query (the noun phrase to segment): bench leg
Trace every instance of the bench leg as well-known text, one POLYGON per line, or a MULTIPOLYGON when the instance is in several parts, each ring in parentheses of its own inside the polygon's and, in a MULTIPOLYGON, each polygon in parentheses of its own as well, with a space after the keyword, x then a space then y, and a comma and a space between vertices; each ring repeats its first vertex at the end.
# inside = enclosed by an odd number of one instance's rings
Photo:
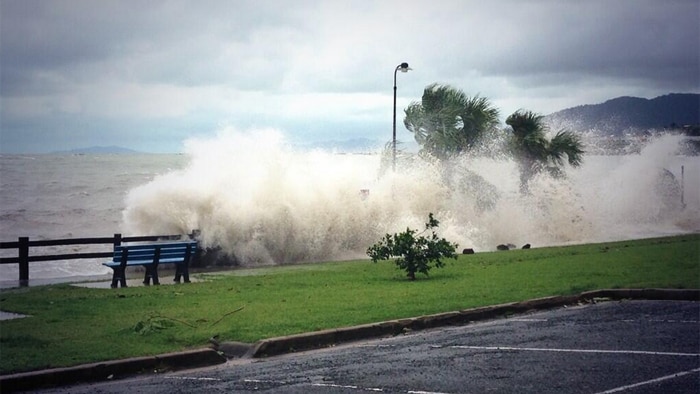
POLYGON ((152 279, 153 284, 155 285, 159 285, 159 281, 157 272, 157 268, 153 265, 144 265, 145 270, 144 285, 149 286, 152 279))
POLYGON ((119 284, 120 283, 121 283, 121 287, 127 287, 124 269, 120 267, 115 267, 117 268, 113 268, 113 276, 111 286, 111 288, 117 288, 119 284))
POLYGON ((117 288, 118 286, 118 280, 117 269, 113 269, 113 276, 112 281, 110 287, 113 288, 117 288))
POLYGON ((180 283, 182 277, 184 279, 184 283, 190 283, 189 274, 187 264, 183 263, 179 264, 176 264, 176 271, 175 275, 174 282, 179 283, 180 283))
POLYGON ((157 266, 153 268, 152 276, 153 284, 155 285, 159 285, 159 279, 157 270, 157 266))

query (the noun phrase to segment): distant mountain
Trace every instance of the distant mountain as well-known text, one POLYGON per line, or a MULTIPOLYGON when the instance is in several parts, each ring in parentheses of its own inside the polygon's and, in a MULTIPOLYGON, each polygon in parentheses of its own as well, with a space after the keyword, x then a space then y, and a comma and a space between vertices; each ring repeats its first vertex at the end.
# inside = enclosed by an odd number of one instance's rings
POLYGON ((142 152, 122 147, 116 146, 92 146, 94 147, 81 148, 64 151, 60 151, 52 152, 55 154, 137 154, 142 152))
POLYGON ((679 129, 689 125, 697 127, 700 123, 700 94, 674 93, 650 99, 631 97, 619 97, 600 104, 584 105, 562 110, 546 116, 546 120, 556 128, 565 128, 579 132, 594 132, 604 135, 613 135, 618 136, 628 133, 640 133, 650 130, 673 129, 679 129))

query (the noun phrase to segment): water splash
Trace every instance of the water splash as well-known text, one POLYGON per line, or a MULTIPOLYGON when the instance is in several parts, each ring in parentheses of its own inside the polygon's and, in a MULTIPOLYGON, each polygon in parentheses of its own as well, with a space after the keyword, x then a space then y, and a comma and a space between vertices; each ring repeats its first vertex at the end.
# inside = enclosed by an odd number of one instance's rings
POLYGON ((519 193, 517 166, 511 160, 464 157, 450 164, 457 176, 447 175, 436 166, 417 159, 399 161, 397 173, 379 176, 380 158, 379 154, 345 155, 322 151, 300 152, 289 147, 280 133, 274 130, 240 132, 226 128, 214 138, 189 140, 186 146, 189 164, 186 168, 163 175, 129 192, 123 214, 125 232, 135 234, 185 233, 199 228, 203 246, 219 249, 243 265, 279 264, 366 257, 365 250, 386 233, 422 227, 430 211, 440 221, 439 234, 464 248, 492 251, 500 243, 548 245, 624 239, 658 235, 700 231, 698 184, 699 164, 697 158, 677 157, 678 138, 666 137, 650 141, 639 154, 624 156, 589 156, 581 169, 567 169, 568 179, 556 180, 543 175, 533 179, 528 197, 519 193), (677 188, 681 164, 686 168, 686 207, 681 207, 677 188))
POLYGON ((675 234, 681 232, 697 232, 700 228, 700 204, 698 197, 700 190, 700 161, 697 156, 678 156, 682 141, 682 136, 662 135, 646 141, 639 153, 621 156, 613 156, 615 165, 611 166, 604 162, 595 162, 595 158, 589 160, 587 171, 572 172, 571 177, 579 186, 586 208, 593 220, 595 231, 606 238, 619 239, 655 235, 675 234), (681 168, 684 168, 686 176, 681 179, 681 168), (682 204, 682 199, 688 203, 682 204))

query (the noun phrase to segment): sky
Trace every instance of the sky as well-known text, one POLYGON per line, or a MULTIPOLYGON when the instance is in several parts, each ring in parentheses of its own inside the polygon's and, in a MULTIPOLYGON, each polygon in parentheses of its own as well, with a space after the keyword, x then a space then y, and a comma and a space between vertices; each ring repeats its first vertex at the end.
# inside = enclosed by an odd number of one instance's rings
POLYGON ((394 72, 398 64, 408 62, 413 71, 397 74, 397 139, 411 141, 413 136, 403 127, 403 108, 420 99, 424 88, 433 83, 447 84, 473 96, 487 97, 500 111, 502 119, 521 108, 545 115, 578 105, 600 103, 619 96, 653 98, 667 93, 700 93, 700 0, 409 0, 149 0, 0 0, 0 153, 38 153, 87 147, 115 145, 146 152, 181 152, 185 139, 213 137, 222 129, 248 131, 273 128, 294 144, 355 139, 391 141, 394 72))

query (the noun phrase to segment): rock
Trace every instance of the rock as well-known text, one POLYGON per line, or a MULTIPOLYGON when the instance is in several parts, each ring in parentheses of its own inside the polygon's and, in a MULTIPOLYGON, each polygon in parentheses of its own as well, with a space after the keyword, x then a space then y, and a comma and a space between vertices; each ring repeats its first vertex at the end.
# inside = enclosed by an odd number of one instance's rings
POLYGON ((508 245, 503 244, 501 244, 497 246, 497 250, 502 251, 507 251, 511 249, 507 246, 508 245))
POLYGON ((532 246, 528 243, 524 245, 523 244, 522 249, 530 249, 531 247, 532 246))
POLYGON ((464 255, 470 254, 474 254, 475 252, 473 248, 466 248, 465 250, 464 248, 462 254, 466 254, 464 255))

